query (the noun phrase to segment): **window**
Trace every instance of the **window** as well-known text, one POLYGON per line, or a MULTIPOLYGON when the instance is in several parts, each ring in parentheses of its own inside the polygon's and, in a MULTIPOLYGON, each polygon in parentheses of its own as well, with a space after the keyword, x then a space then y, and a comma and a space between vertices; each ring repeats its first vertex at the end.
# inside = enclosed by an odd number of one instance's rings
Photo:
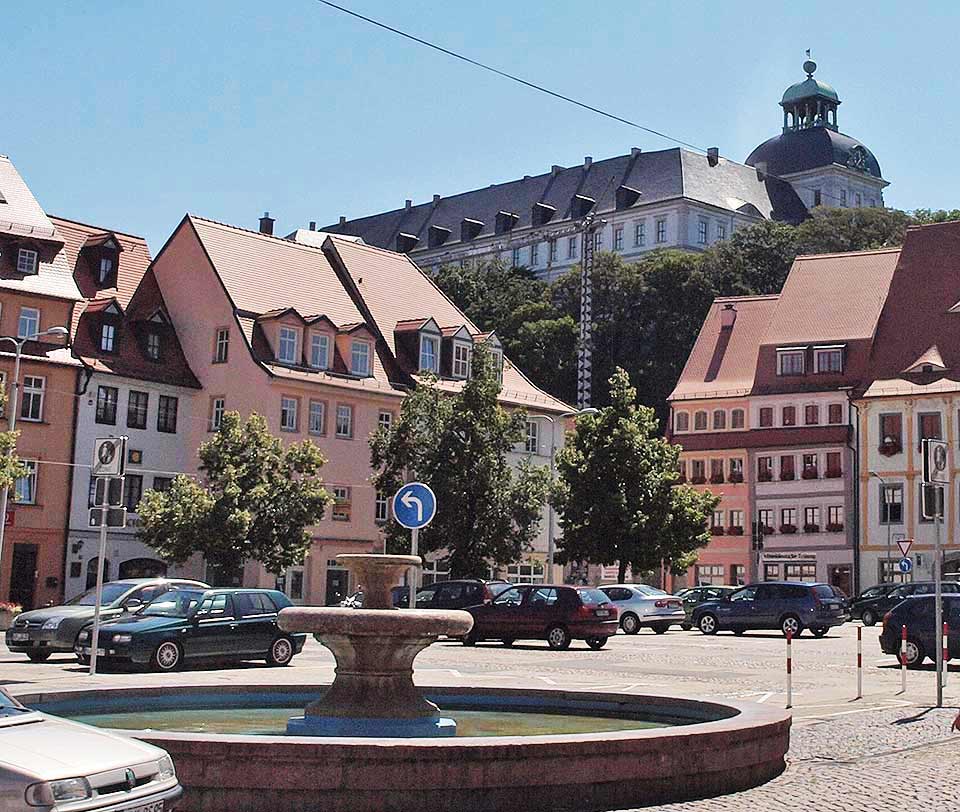
POLYGON ((160 395, 159 398, 157 430, 166 433, 175 433, 177 429, 177 423, 178 401, 177 397, 160 395))
POLYGON ((539 422, 535 420, 526 420, 525 452, 532 454, 539 454, 539 422))
POLYGON ((722 430, 726 428, 726 411, 718 409, 713 412, 713 426, 714 430, 722 430))
POLYGON ((793 350, 789 351, 777 351, 778 367, 778 374, 782 376, 803 375, 805 371, 805 350, 793 350))
POLYGON ((728 463, 729 471, 729 476, 730 482, 738 483, 743 481, 743 460, 740 458, 731 458, 728 463))
POLYGON ((818 425, 820 421, 819 412, 819 406, 814 404, 804 406, 804 421, 805 425, 818 425))
POLYGON ((759 423, 760 427, 773 427, 773 407, 761 407, 759 410, 759 423))
POLYGON ((814 479, 818 478, 818 458, 816 454, 804 454, 802 457, 802 477, 805 479, 814 479))
POLYGON ((764 581, 780 580, 780 565, 776 564, 764 563, 764 581))
MULTIPOLYGON (((0 391, 4 395, 6 395, 7 387, 7 372, 0 370, 0 391)), ((0 418, 5 417, 6 413, 5 409, 6 401, 5 399, 0 399, 0 418)))
POLYGON ((717 221, 716 228, 716 236, 717 240, 722 240, 726 239, 726 225, 723 223, 717 221))
POLYGON ((758 521, 763 529, 763 532, 769 534, 775 532, 774 525, 774 511, 771 509, 762 509, 758 511, 758 521))
POLYGON ((130 390, 128 398, 127 428, 146 429, 148 404, 149 400, 149 393, 140 391, 130 390))
POLYGON ((783 426, 791 427, 796 425, 796 408, 793 406, 786 406, 782 408, 782 419, 781 421, 783 426))
POLYGON ((917 445, 922 449, 922 439, 942 439, 942 435, 941 416, 939 412, 932 413, 919 413, 919 437, 921 442, 917 445))
POLYGON ((634 224, 634 243, 636 247, 640 247, 644 246, 646 241, 645 234, 645 221, 640 221, 634 224))
POLYGON ((789 481, 795 479, 795 463, 793 455, 785 455, 780 457, 780 481, 789 481))
POLYGON ((351 373, 356 376, 365 377, 370 376, 370 347, 368 342, 355 340, 351 345, 351 373))
POLYGON ((281 396, 280 427, 282 431, 287 431, 294 432, 298 430, 297 426, 298 420, 298 401, 295 397, 281 396))
POLYGON ((797 508, 785 508, 781 510, 781 529, 787 527, 796 528, 797 516, 797 508))
POLYGON ((817 582, 816 567, 816 563, 786 563, 784 566, 784 579, 790 581, 817 582))
POLYGON ((697 411, 694 416, 694 429, 698 431, 703 431, 707 429, 707 411, 697 411))
POLYGON ((613 249, 619 251, 623 249, 623 226, 619 226, 614 229, 613 236, 613 249))
POLYGON ((283 363, 294 364, 298 361, 298 353, 297 349, 299 334, 296 329, 290 327, 280 326, 279 334, 278 360, 283 363))
POLYGON ((375 521, 379 524, 387 522, 389 518, 389 499, 383 491, 377 490, 375 500, 375 521))
POLYGON ((833 404, 829 404, 828 409, 828 423, 834 425, 842 424, 843 420, 843 406, 839 403, 835 403, 833 404))
POLYGON ((17 272, 24 274, 37 274, 38 252, 34 250, 24 248, 20 248, 18 252, 17 265, 17 272))
POLYGON ((598 251, 602 249, 603 241, 603 234, 602 230, 597 230, 599 231, 595 232, 593 241, 594 243, 594 250, 598 251))
POLYGON ((842 471, 841 452, 826 452, 826 478, 838 478, 842 477, 842 471))
POLYGON ((103 424, 116 425, 116 419, 118 396, 118 389, 114 387, 104 386, 100 386, 98 390, 96 406, 95 422, 103 424))
POLYGON ((695 484, 702 484, 706 481, 705 472, 705 460, 693 460, 691 463, 691 481, 695 484))
POLYGON ((309 434, 320 435, 325 435, 325 421, 326 405, 324 401, 310 400, 309 404, 308 425, 309 434))
POLYGON ((822 196, 821 191, 818 187, 817 189, 813 189, 813 205, 814 207, 822 205, 822 196))
POLYGON ((880 524, 903 524, 903 484, 897 484, 885 485, 881 483, 879 487, 879 508, 880 524))
POLYGON ((687 465, 686 460, 680 459, 678 462, 679 483, 687 483, 687 465))
POLYGON ((463 342, 454 342, 452 375, 456 378, 465 379, 469 377, 470 367, 470 345, 463 342))
POLYGON ((820 508, 815 506, 804 508, 804 532, 819 532, 820 526, 820 508))
POLYGON ((695 566, 695 577, 697 585, 723 585, 725 581, 723 565, 698 565, 695 566))
POLYGON ((521 267, 520 250, 519 248, 514 248, 512 252, 512 264, 515 269, 521 267))
POLYGON ((698 222, 698 244, 706 245, 708 240, 708 224, 707 220, 701 218, 698 222))
POLYGON ((722 459, 711 459, 711 476, 710 480, 712 484, 720 484, 724 482, 724 468, 722 459))
POLYGON ((213 363, 226 363, 228 359, 229 347, 229 328, 224 327, 216 329, 215 340, 215 349, 213 363))
POLYGON ((98 278, 100 283, 106 283, 110 276, 113 269, 113 259, 105 256, 100 258, 99 267, 99 274, 98 278))
POLYGON ((439 372, 439 338, 433 336, 421 335, 420 340, 420 370, 435 373, 439 372))
POLYGON ((14 498, 17 503, 24 504, 35 504, 37 492, 37 462, 28 460, 20 460, 26 471, 26 475, 17 479, 14 486, 14 498))
POLYGON ((828 509, 828 523, 827 530, 830 532, 838 532, 843 529, 844 521, 844 511, 843 506, 830 506, 828 509))
POLYGON ((531 267, 536 267, 539 263, 539 243, 535 243, 530 246, 530 263, 531 267))
POLYGON ((879 449, 880 453, 889 457, 902 451, 902 415, 898 413, 888 413, 879 415, 880 444, 879 449))
POLYGON ((338 404, 336 412, 336 436, 342 438, 353 438, 353 407, 350 405, 338 404))
POLYGON ((857 208, 861 207, 862 203, 862 198, 861 193, 857 192, 856 194, 855 192, 855 205, 857 208))
POLYGON ((129 513, 138 513, 137 509, 142 497, 143 485, 143 476, 138 474, 133 474, 127 473, 124 478, 124 503, 126 508, 129 513))
POLYGON ((770 456, 762 456, 757 459, 758 465, 758 481, 765 482, 773 481, 773 458, 770 456))
POLYGON ((40 310, 33 308, 21 307, 19 317, 17 338, 31 338, 35 336, 39 333, 40 317, 40 310))
POLYGON ((333 494, 334 502, 332 510, 332 521, 349 522, 351 519, 351 513, 350 488, 346 486, 333 486, 332 490, 333 494))
POLYGON ((666 219, 658 219, 656 222, 656 242, 659 244, 666 242, 666 219))
POLYGON ((387 411, 380 411, 378 414, 378 428, 382 429, 388 432, 391 430, 394 417, 393 412, 387 411))
POLYGON ((567 259, 573 259, 577 258, 577 238, 575 237, 568 238, 567 255, 567 259))
POLYGON ((744 514, 742 510, 729 510, 729 528, 738 528, 742 530, 744 525, 744 514))
POLYGON ((105 323, 101 325, 100 344, 100 351, 112 353, 115 349, 116 328, 114 324, 105 323))
POLYGON ((45 378, 36 376, 24 376, 20 414, 20 418, 27 421, 39 422, 43 420, 43 409, 45 382, 45 378))
POLYGON ((557 261, 558 256, 557 247, 557 243, 556 239, 552 239, 548 241, 548 261, 552 263, 557 261))
POLYGON ((677 412, 675 416, 675 430, 678 432, 685 432, 689 430, 689 412, 677 412))
POLYGON ((503 378, 503 371, 504 363, 502 350, 497 349, 491 349, 490 352, 491 357, 497 376, 497 381, 502 384, 503 378))
POLYGON ((742 409, 734 409, 731 413, 731 429, 743 429, 745 426, 745 411, 742 409))
MULTIPOLYGON (((506 579, 512 583, 542 583, 544 580, 544 566, 542 562, 536 561, 531 561, 526 563, 511 564, 507 568, 507 575, 506 579)), ((552 598, 556 600, 555 595, 551 596, 549 592, 555 592, 551 589, 544 597, 544 602, 548 601, 552 598)))
POLYGON ((818 349, 814 351, 815 369, 816 373, 821 374, 838 374, 843 372, 843 349, 838 347, 836 348, 830 348, 818 349))
POLYGON ((149 359, 155 361, 160 360, 161 352, 161 337, 157 332, 151 331, 147 333, 146 349, 146 353, 149 359))
POLYGON ((219 430, 222 424, 225 407, 225 397, 217 397, 211 398, 210 413, 209 430, 214 432, 219 430))
POLYGON ((173 479, 170 477, 155 476, 153 479, 152 490, 163 493, 164 492, 169 491, 172 485, 173 479))
MULTIPOLYGON (((734 564, 730 566, 731 575, 731 579, 730 583, 734 585, 742 585, 746 583, 746 565, 734 564)), ((712 595, 709 597, 713 600, 719 599, 722 597, 722 593, 717 591, 716 596, 712 595)))
POLYGON ((847 203, 847 189, 840 189, 840 207, 846 207, 847 203))

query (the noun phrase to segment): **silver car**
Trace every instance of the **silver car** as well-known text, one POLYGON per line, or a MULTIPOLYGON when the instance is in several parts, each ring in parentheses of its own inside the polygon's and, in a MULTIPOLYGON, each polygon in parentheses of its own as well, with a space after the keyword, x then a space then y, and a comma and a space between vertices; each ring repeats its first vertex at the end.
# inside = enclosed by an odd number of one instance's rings
POLYGON ((671 626, 684 624, 686 618, 681 599, 671 595, 659 589, 642 584, 619 584, 599 587, 619 610, 620 626, 626 634, 636 634, 644 627, 650 627, 658 634, 664 634, 671 626))
POLYGON ((183 793, 172 762, 165 750, 138 740, 27 709, 0 689, 0 810, 30 810, 34 812, 168 812, 183 793))

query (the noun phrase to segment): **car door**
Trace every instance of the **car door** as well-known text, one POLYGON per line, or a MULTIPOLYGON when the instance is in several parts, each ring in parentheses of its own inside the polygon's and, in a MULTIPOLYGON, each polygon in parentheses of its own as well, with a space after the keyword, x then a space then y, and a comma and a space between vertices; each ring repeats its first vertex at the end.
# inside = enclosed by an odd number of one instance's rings
POLYGON ((232 595, 237 624, 236 637, 236 650, 239 655, 264 655, 268 650, 277 632, 277 610, 266 594, 261 593, 248 592, 232 595))
POLYGON ((526 602, 521 608, 520 628, 523 636, 533 638, 540 638, 545 636, 546 629, 559 619, 560 608, 558 604, 558 590, 551 587, 537 587, 530 590, 526 602))
POLYGON ((432 608, 445 609, 451 609, 460 608, 463 604, 464 583, 455 581, 441 584, 434 599, 432 608))
POLYGON ((728 628, 732 626, 748 627, 751 625, 754 611, 754 603, 758 589, 755 585, 737 590, 731 594, 729 600, 725 600, 717 604, 717 614, 721 625, 728 628))
POLYGON ((481 638, 495 638, 500 639, 517 637, 517 628, 520 622, 521 607, 528 590, 520 587, 511 587, 496 597, 491 603, 480 608, 477 613, 478 625, 477 636, 481 638))
POLYGON ((238 657, 238 624, 235 617, 231 595, 224 593, 206 596, 189 621, 187 631, 183 636, 184 656, 193 658, 216 657, 238 657))

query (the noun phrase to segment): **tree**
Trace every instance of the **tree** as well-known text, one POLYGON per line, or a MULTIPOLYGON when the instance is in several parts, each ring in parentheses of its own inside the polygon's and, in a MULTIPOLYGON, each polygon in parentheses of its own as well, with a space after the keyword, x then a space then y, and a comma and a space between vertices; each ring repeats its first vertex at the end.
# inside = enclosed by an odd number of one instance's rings
MULTIPOLYGON (((16 445, 19 435, 19 431, 2 431, 0 435, 0 490, 14 488, 16 480, 27 475, 27 470, 16 453, 16 445)), ((5 391, 0 387, 0 415, 4 414, 7 404, 7 397, 5 391)))
POLYGON ((913 223, 911 216, 903 211, 873 207, 865 208, 827 208, 819 207, 812 210, 811 217, 796 227, 798 254, 814 254, 869 250, 902 244, 907 227, 913 223))
POLYGON ((259 561, 271 572, 279 574, 290 566, 302 564, 312 542, 307 528, 318 523, 331 499, 318 476, 325 460, 319 449, 309 440, 287 446, 270 434, 264 417, 254 413, 243 423, 238 412, 226 412, 216 436, 199 447, 201 482, 180 474, 166 492, 147 491, 138 508, 142 524, 138 534, 140 539, 158 551, 163 558, 178 564, 200 551, 215 571, 222 573, 236 572, 247 559, 259 561))
POLYGON ((720 498, 679 484, 679 449, 662 438, 652 409, 636 405, 637 395, 626 372, 619 368, 610 380, 610 405, 593 414, 581 415, 557 458, 559 478, 553 492, 553 503, 559 514, 563 537, 558 542, 558 559, 564 562, 579 561, 609 566, 618 563, 620 583, 625 579, 627 570, 648 571, 666 565, 679 575, 695 560, 696 550, 710 542, 708 520, 720 498))
MULTIPOLYGON (((438 507, 435 519, 419 536, 419 552, 448 551, 451 577, 484 576, 490 564, 505 565, 517 561, 536 535, 549 485, 549 470, 523 462, 513 469, 507 456, 525 436, 525 412, 505 410, 498 401, 500 386, 490 353, 481 345, 474 349, 471 377, 459 392, 451 394, 430 381, 416 388, 404 401, 399 418, 390 430, 379 429, 370 440, 373 480, 379 492, 393 495, 405 481, 418 480, 429 484, 436 495, 438 507)), ((409 532, 391 519, 386 528, 390 549, 399 552, 409 551, 409 532)))

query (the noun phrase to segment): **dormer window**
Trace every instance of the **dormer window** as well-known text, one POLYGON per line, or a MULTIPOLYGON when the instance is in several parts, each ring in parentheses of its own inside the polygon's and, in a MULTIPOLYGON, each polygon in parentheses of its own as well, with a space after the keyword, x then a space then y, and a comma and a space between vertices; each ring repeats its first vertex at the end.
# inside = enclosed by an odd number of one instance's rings
POLYGON ((113 353, 116 349, 116 325, 109 323, 102 323, 100 333, 100 350, 103 352, 113 353))
POLYGON ((299 333, 296 329, 291 327, 281 326, 279 330, 278 353, 278 359, 281 363, 290 364, 296 364, 298 361, 298 355, 299 333))
POLYGON ((99 274, 98 279, 101 284, 105 284, 112 278, 115 265, 114 257, 108 256, 101 256, 99 266, 99 274))
POLYGON ((421 372, 428 372, 439 373, 439 337, 430 335, 421 334, 420 339, 420 359, 419 368, 421 372))
POLYGON ((454 341, 453 354, 452 377, 466 380, 470 374, 471 345, 465 342, 454 341))
POLYGON ((814 349, 815 372, 822 374, 839 374, 843 372, 843 346, 831 346, 829 347, 819 347, 814 349))
POLYGON ((38 251, 26 248, 21 248, 18 250, 17 263, 17 272, 28 275, 35 275, 38 271, 38 251))
POLYGON ((351 344, 351 374, 361 377, 368 377, 370 374, 370 346, 368 342, 360 340, 354 340, 351 344))
POLYGON ((785 348, 777 350, 778 375, 783 376, 800 376, 805 374, 805 348, 785 348))
POLYGON ((146 343, 146 354, 149 359, 155 361, 159 361, 161 354, 161 339, 159 334, 153 331, 147 332, 146 343))
POLYGON ((320 333, 311 333, 310 356, 310 366, 316 369, 325 370, 329 368, 329 352, 330 340, 328 335, 320 333))

